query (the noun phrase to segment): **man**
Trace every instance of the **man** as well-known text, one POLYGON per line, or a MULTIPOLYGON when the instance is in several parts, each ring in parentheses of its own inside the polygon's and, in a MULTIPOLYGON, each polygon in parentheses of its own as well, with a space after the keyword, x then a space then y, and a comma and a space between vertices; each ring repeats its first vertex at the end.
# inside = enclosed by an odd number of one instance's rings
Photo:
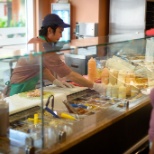
MULTIPOLYGON (((43 54, 43 75, 44 79, 46 79, 50 81, 54 84, 61 87, 73 87, 72 85, 67 83, 68 82, 62 82, 56 79, 53 75, 54 74, 58 75, 61 78, 65 78, 78 84, 82 86, 90 88, 95 90, 100 93, 103 93, 105 88, 102 84, 98 84, 94 83, 91 81, 86 79, 81 75, 73 71, 60 59, 59 55, 55 52, 48 52, 43 54)), ((27 62, 27 60, 23 59, 19 59, 17 66, 14 70, 12 74, 11 81, 11 88, 9 96, 17 93, 35 89, 35 86, 38 81, 39 77, 38 59, 35 56, 32 61, 33 62, 27 62)), ((62 36, 62 31, 63 33, 64 28, 70 27, 70 25, 65 23, 64 22, 58 15, 54 14, 48 14, 43 20, 41 29, 39 31, 39 37, 32 38, 29 42, 30 43, 42 43, 42 44, 46 51, 46 44, 52 49, 62 36)))

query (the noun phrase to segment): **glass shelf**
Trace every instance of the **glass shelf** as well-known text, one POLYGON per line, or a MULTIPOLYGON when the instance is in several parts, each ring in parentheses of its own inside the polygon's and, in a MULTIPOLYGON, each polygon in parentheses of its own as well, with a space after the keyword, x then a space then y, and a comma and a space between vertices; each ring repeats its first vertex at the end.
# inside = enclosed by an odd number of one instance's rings
POLYGON ((134 45, 137 41, 140 44, 134 46, 139 47, 139 45, 144 45, 144 44, 149 37, 140 37, 143 35, 137 34, 120 34, 122 35, 117 35, 103 36, 87 38, 80 39, 76 39, 72 40, 69 42, 58 42, 57 44, 53 45, 53 44, 48 42, 46 43, 35 43, 18 45, 14 45, 8 46, 10 45, 5 46, 1 46, 0 51, 0 59, 11 58, 18 56, 22 56, 32 54, 41 54, 47 52, 57 52, 69 50, 72 50, 76 48, 84 48, 92 46, 111 46, 115 44, 130 44, 130 42, 134 42, 134 45))

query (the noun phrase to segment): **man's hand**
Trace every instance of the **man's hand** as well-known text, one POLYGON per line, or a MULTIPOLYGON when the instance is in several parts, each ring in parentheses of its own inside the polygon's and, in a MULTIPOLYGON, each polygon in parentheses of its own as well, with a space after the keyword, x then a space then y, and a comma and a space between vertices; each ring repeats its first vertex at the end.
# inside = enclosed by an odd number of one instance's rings
POLYGON ((105 95, 106 91, 106 85, 105 85, 101 83, 94 83, 93 87, 93 91, 94 90, 99 93, 103 95, 105 95))
POLYGON ((71 88, 75 87, 75 86, 67 82, 63 82, 57 79, 56 78, 53 82, 53 84, 59 87, 66 88, 71 88))

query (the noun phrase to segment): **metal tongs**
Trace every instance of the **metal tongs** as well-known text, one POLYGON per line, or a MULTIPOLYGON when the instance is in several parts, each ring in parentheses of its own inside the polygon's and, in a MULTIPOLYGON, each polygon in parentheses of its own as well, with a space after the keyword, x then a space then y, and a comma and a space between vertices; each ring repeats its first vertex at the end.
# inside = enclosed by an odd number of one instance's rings
POLYGON ((49 96, 44 109, 45 110, 51 114, 56 118, 60 118, 54 111, 54 97, 55 96, 51 95, 49 96), (48 107, 51 102, 51 109, 48 107), (51 99, 52 97, 52 101, 51 99))

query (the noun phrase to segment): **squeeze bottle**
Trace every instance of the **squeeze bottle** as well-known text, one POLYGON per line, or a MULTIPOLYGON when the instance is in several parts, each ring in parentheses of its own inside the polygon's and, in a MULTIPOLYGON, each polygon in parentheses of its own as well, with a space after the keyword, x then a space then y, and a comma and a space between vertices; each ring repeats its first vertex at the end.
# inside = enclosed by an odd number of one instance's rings
POLYGON ((92 81, 95 81, 96 77, 96 62, 94 58, 92 57, 91 57, 88 62, 88 79, 92 81))
POLYGON ((109 83, 109 72, 108 68, 103 68, 101 78, 101 82, 106 85, 109 83))
POLYGON ((113 85, 117 84, 118 72, 117 70, 110 69, 109 74, 109 83, 111 83, 113 85))
POLYGON ((126 99, 126 87, 123 85, 122 84, 119 88, 118 94, 118 98, 122 99, 126 99))
POLYGON ((6 102, 3 97, 3 95, 4 94, 0 93, 0 137, 7 137, 9 132, 9 106, 6 102))

